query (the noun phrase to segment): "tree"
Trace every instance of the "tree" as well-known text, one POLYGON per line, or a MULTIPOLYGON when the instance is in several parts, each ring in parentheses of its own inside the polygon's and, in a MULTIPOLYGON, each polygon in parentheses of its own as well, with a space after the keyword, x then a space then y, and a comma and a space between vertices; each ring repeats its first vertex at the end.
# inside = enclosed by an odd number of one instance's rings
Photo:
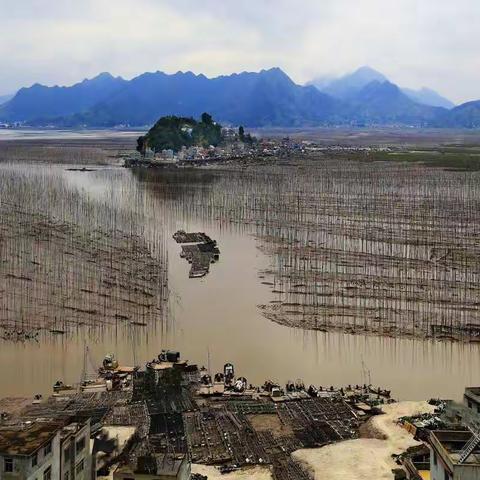
POLYGON ((239 139, 243 142, 245 138, 245 131, 243 126, 240 126, 238 131, 239 139))
POLYGON ((244 142, 250 145, 253 145, 256 141, 256 137, 252 136, 249 132, 248 134, 244 136, 244 142))
POLYGON ((136 150, 144 157, 145 157, 146 151, 146 140, 144 136, 140 136, 137 140, 137 145, 136 150))
POLYGON ((188 148, 194 145, 206 147, 210 145, 216 146, 220 144, 223 138, 221 125, 214 122, 212 116, 203 112, 200 123, 192 118, 169 116, 160 118, 144 137, 140 137, 137 141, 137 149, 143 156, 148 148, 157 153, 162 151, 170 149, 177 152, 184 146, 188 148))
POLYGON ((207 124, 205 125, 210 125, 213 123, 213 119, 211 115, 205 112, 201 115, 201 119, 202 123, 207 124))

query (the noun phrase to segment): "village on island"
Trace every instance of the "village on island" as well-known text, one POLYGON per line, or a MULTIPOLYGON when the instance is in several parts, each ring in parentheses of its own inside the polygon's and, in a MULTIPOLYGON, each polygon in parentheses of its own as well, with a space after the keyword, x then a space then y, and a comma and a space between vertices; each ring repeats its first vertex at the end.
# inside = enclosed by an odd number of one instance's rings
POLYGON ((278 139, 272 138, 259 139, 246 132, 244 127, 224 127, 218 123, 207 113, 203 113, 199 122, 191 118, 169 116, 160 118, 147 134, 138 138, 136 154, 126 156, 124 163, 126 167, 143 166, 149 167, 201 165, 210 162, 268 157, 280 157, 294 151, 299 152, 304 148, 301 143, 294 142, 287 138, 278 139))

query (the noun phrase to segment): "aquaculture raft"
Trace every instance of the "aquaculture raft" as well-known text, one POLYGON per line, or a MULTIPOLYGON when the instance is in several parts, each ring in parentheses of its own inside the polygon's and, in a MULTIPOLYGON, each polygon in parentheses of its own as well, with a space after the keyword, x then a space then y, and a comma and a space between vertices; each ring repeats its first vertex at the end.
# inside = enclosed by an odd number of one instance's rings
POLYGON ((191 265, 189 276, 191 278, 200 278, 209 273, 210 264, 218 261, 220 253, 216 242, 203 232, 193 233, 188 233, 182 230, 178 230, 173 236, 176 242, 183 245, 180 255, 181 258, 185 258, 191 265))

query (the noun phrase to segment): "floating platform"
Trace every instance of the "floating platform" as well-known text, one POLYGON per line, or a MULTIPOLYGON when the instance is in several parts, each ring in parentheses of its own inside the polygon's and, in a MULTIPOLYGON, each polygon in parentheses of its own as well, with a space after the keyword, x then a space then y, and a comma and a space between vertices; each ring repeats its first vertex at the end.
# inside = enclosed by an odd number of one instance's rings
POLYGON ((173 236, 174 240, 178 243, 205 243, 214 242, 210 237, 203 232, 188 233, 183 230, 178 230, 173 236))
POLYGON ((182 244, 182 248, 180 253, 180 257, 186 259, 191 265, 189 273, 189 278, 201 278, 208 274, 210 270, 210 264, 214 263, 219 260, 220 255, 220 251, 215 240, 212 240, 209 236, 202 232, 192 233, 188 233, 182 230, 178 230, 173 236, 177 243, 182 244))

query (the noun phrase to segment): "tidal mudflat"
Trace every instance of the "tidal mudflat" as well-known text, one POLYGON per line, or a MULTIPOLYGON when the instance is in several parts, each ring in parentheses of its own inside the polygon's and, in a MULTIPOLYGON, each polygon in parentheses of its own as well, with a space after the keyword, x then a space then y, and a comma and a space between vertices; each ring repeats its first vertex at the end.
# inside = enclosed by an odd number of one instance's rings
POLYGON ((398 398, 419 399, 431 396, 458 397, 466 384, 480 381, 474 367, 480 352, 475 342, 478 328, 478 273, 479 177, 477 172, 453 172, 416 164, 346 160, 341 164, 325 155, 309 159, 290 159, 268 164, 185 170, 126 170, 116 165, 115 153, 105 165, 69 161, 69 151, 78 160, 78 145, 64 149, 61 160, 28 162, 13 155, 0 165, 0 200, 2 211, 1 273, 1 333, 2 395, 47 393, 58 378, 74 383, 80 378, 84 345, 88 344, 93 357, 99 361, 105 353, 113 351, 123 363, 142 363, 154 357, 161 348, 175 348, 192 361, 206 363, 208 350, 215 369, 230 360, 255 384, 270 378, 281 382, 302 377, 306 383, 325 386, 361 383, 368 368, 373 383, 392 390, 398 398), (222 246, 221 259, 204 279, 189 279, 172 234, 178 230, 206 232, 222 246))

